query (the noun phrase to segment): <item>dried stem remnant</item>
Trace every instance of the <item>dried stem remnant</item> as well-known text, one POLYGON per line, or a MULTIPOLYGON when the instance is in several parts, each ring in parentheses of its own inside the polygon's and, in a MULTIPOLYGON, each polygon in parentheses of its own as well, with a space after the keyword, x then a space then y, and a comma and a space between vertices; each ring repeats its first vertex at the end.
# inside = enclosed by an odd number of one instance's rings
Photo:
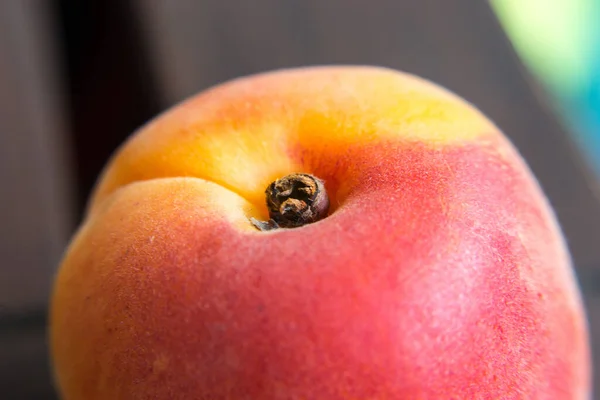
POLYGON ((318 221, 326 216, 329 208, 329 199, 322 181, 310 174, 290 174, 271 183, 266 190, 266 200, 270 218, 270 221, 261 221, 251 218, 251 222, 260 230, 265 231, 280 228, 294 228, 318 221))

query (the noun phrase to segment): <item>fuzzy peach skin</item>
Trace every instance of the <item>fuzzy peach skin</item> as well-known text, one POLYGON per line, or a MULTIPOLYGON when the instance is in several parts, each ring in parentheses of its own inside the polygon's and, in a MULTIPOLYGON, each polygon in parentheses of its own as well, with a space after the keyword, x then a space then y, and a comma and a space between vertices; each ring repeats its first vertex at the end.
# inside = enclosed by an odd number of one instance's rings
POLYGON ((51 308, 51 348, 57 385, 64 400, 282 400, 489 399, 584 400, 590 395, 590 362, 586 319, 564 241, 549 204, 526 165, 498 128, 471 105, 440 87, 411 75, 375 67, 314 67, 273 72, 240 79, 212 88, 157 117, 133 135, 113 157, 96 186, 86 217, 66 253, 56 279, 51 308), (271 181, 294 172, 308 172, 324 180, 332 205, 328 218, 299 228, 260 232, 249 221, 249 217, 268 219, 263 191, 271 181))

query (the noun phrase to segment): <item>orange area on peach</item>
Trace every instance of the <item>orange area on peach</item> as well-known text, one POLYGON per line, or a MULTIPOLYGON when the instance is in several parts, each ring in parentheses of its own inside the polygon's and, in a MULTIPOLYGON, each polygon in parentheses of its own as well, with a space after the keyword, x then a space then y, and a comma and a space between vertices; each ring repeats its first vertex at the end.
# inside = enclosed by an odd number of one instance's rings
POLYGON ((458 144, 497 133, 496 127, 470 104, 435 84, 411 75, 377 67, 314 67, 303 69, 287 70, 239 79, 216 87, 188 100, 168 111, 140 129, 119 151, 103 175, 90 205, 91 211, 117 188, 132 182, 157 178, 184 176, 201 178, 216 183, 237 193, 257 207, 250 214, 264 217, 264 189, 272 180, 294 172, 313 173, 326 180, 345 181, 344 164, 331 171, 336 159, 358 145, 389 141, 418 141, 433 147, 458 144))
MULTIPOLYGON (((174 178, 137 182, 123 187, 112 196, 82 226, 73 240, 63 262, 57 281, 57 290, 53 298, 52 316, 53 326, 51 338, 57 377, 63 393, 78 399, 110 399, 133 398, 123 381, 135 382, 140 371, 130 368, 131 363, 142 363, 140 344, 149 338, 138 337, 143 333, 135 329, 135 313, 146 301, 138 295, 145 290, 150 299, 165 299, 159 288, 149 289, 158 274, 170 274, 169 268, 163 269, 168 263, 187 264, 178 258, 181 253, 173 254, 169 249, 187 247, 186 241, 206 244, 214 234, 210 225, 224 224, 229 228, 240 226, 249 230, 245 213, 248 203, 237 195, 213 183, 193 178, 174 178)), ((159 375, 167 370, 166 366, 170 361, 167 355, 159 355, 153 360, 151 375, 159 375)), ((180 301, 190 301, 185 292, 179 292, 180 301)), ((206 245, 197 250, 199 255, 211 248, 206 245)), ((150 326, 156 318, 148 311, 150 326)), ((171 306, 177 308, 177 302, 171 302, 171 306)), ((158 384, 150 379, 148 385, 158 384)))

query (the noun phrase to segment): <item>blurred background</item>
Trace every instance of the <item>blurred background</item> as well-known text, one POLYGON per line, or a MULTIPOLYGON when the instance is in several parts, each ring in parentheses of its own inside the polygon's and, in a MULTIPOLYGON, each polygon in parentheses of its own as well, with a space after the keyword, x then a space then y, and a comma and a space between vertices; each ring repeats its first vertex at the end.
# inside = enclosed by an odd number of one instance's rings
POLYGON ((600 342, 600 17, 599 0, 452 0, 290 0, 286 1, 152 0, 95 1, 55 0, 5 0, 0 3, 0 201, 0 399, 54 399, 46 342, 46 311, 51 282, 62 253, 79 220, 89 192, 108 157, 133 130, 165 108, 204 88, 234 77, 277 68, 316 64, 375 64, 408 71, 436 81, 473 102, 505 131, 527 160, 551 200, 569 242, 587 307, 596 361, 600 342))

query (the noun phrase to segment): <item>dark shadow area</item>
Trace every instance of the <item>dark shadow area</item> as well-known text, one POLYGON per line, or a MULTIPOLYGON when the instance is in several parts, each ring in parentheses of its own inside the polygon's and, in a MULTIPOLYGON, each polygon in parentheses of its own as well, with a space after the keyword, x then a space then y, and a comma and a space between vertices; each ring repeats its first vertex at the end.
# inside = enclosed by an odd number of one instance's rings
POLYGON ((141 39, 132 10, 127 1, 100 1, 82 2, 74 0, 56 0, 55 4, 61 30, 59 34, 65 50, 67 92, 77 177, 79 218, 92 188, 108 158, 128 135, 159 111, 159 103, 147 60, 142 50, 141 39))

